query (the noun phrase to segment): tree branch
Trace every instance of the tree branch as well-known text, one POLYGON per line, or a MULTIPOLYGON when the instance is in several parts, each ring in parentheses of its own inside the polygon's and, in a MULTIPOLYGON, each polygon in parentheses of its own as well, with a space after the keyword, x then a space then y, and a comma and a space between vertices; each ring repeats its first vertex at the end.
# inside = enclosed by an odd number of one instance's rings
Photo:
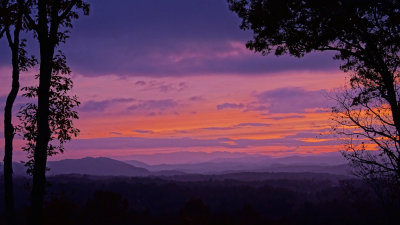
POLYGON ((31 17, 26 9, 23 10, 24 17, 28 25, 28 27, 32 29, 33 30, 37 31, 38 27, 38 26, 35 22, 31 17))
POLYGON ((4 28, 0 30, 0 38, 3 36, 6 30, 6 28, 4 28))
POLYGON ((5 31, 6 35, 9 45, 13 50, 14 47, 14 43, 13 43, 11 35, 8 26, 5 31))
POLYGON ((70 3, 61 15, 59 15, 57 19, 58 21, 58 23, 65 19, 71 11, 72 9, 78 1, 79 0, 72 0, 70 3))

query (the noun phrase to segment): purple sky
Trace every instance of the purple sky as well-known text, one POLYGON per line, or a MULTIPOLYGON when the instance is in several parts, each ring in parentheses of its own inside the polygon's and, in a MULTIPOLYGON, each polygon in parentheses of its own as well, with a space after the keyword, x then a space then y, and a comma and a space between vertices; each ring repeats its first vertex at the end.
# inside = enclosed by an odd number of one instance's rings
MULTIPOLYGON (((332 89, 343 85, 345 74, 338 70, 339 62, 332 60, 332 53, 313 53, 301 59, 288 56, 277 57, 255 54, 245 48, 245 42, 251 38, 251 33, 239 29, 240 20, 230 11, 225 0, 142 0, 122 1, 97 0, 91 2, 91 16, 83 16, 75 23, 69 40, 60 47, 66 53, 75 83, 74 93, 78 95, 83 104, 80 108, 81 119, 76 123, 82 132, 79 138, 68 144, 69 149, 60 158, 74 158, 86 156, 107 156, 117 158, 134 158, 134 154, 147 154, 186 151, 211 152, 222 151, 277 155, 308 154, 338 150, 339 143, 328 136, 321 136, 329 126, 329 114, 327 109, 334 103, 327 100, 326 94, 332 89)), ((0 78, 4 81, 0 85, 0 108, 4 105, 10 82, 9 50, 5 40, 0 39, 0 78)), ((33 70, 22 76, 22 85, 33 84, 33 70)), ((37 54, 37 43, 27 34, 30 53, 37 54)), ((24 153, 18 152, 17 159, 24 159, 24 153)), ((20 105, 25 101, 19 98, 16 105, 20 105)), ((21 141, 17 139, 17 146, 22 146, 21 141)))

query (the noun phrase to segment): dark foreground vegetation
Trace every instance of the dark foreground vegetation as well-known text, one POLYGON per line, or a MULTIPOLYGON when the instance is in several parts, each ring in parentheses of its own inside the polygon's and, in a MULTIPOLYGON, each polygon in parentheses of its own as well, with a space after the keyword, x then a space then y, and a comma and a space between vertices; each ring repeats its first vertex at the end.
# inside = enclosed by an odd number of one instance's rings
MULTIPOLYGON (((132 178, 122 177, 97 177, 81 175, 62 175, 49 178, 45 208, 45 224, 71 225, 76 224, 94 224, 98 225, 107 224, 158 224, 162 225, 175 224, 241 224, 245 225, 266 224, 305 224, 309 225, 334 224, 395 224, 400 221, 396 199, 389 197, 379 198, 369 186, 357 179, 344 179, 324 174, 300 174, 296 177, 291 174, 272 174, 268 176, 262 175, 263 180, 251 179, 241 179, 242 173, 235 178, 235 174, 229 177, 190 175, 175 177, 132 178)), ((29 209, 27 204, 29 196, 29 178, 19 178, 15 179, 16 207, 18 224, 27 224, 29 209)), ((1 215, 1 224, 4 224, 4 215, 1 215)), ((253 179, 258 174, 252 174, 253 179)), ((5 206, 1 205, 1 211, 5 206)))

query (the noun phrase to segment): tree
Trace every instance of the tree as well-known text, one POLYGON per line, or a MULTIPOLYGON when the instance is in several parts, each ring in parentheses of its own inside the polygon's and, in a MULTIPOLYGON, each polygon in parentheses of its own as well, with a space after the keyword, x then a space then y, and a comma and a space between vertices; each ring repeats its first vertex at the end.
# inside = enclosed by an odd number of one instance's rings
MULTIPOLYGON (((73 87, 73 82, 70 77, 71 71, 67 65, 65 55, 60 51, 53 60, 53 72, 52 72, 49 103, 49 122, 50 134, 49 143, 47 147, 47 155, 50 156, 64 152, 64 144, 80 133, 79 129, 75 128, 73 121, 79 119, 78 112, 73 109, 80 105, 76 95, 71 96, 67 94, 73 87)), ((28 103, 20 109, 17 116, 22 123, 15 128, 21 133, 23 139, 27 141, 27 143, 22 149, 28 153, 28 160, 25 164, 28 168, 27 173, 32 175, 35 164, 34 152, 36 145, 36 140, 38 133, 37 121, 38 117, 38 106, 34 103, 28 103)), ((24 97, 29 98, 38 98, 38 86, 22 87, 24 97)), ((37 74, 36 79, 40 78, 37 74)))
POLYGON ((395 0, 273 0, 228 0, 230 8, 242 19, 241 28, 245 30, 252 30, 255 36, 245 45, 250 49, 265 55, 272 53, 276 55, 290 54, 296 57, 302 57, 306 54, 317 51, 332 51, 336 53, 334 59, 341 60, 341 70, 350 73, 350 83, 348 88, 341 97, 337 98, 340 107, 334 107, 333 112, 337 116, 335 120, 346 127, 338 132, 344 134, 351 143, 343 153, 361 173, 364 178, 372 174, 393 177, 400 185, 400 154, 399 150, 400 142, 400 98, 399 94, 400 36, 400 2, 395 0), (376 151, 367 151, 367 146, 373 144, 376 151))
MULTIPOLYGON (((353 168, 353 174, 363 178, 369 186, 374 191, 385 210, 388 224, 397 224, 400 195, 400 181, 399 176, 396 170, 399 166, 397 159, 399 150, 397 131, 394 125, 390 105, 380 96, 378 88, 362 85, 356 80, 351 80, 349 87, 336 91, 336 96, 331 96, 336 102, 336 106, 332 107, 332 133, 341 139, 345 147, 343 155, 350 163, 353 168)), ((398 81, 396 81, 396 86, 398 85, 398 81)))
POLYGON ((5 35, 11 51, 12 73, 12 83, 11 90, 8 94, 4 111, 4 134, 5 140, 4 171, 5 215, 8 224, 14 224, 14 199, 12 173, 13 175, 12 163, 14 131, 14 126, 12 122, 12 109, 19 91, 20 84, 19 83, 20 71, 25 71, 36 63, 36 60, 32 57, 26 57, 27 53, 25 49, 25 44, 26 40, 20 38, 20 33, 26 29, 23 20, 23 8, 27 6, 25 0, 0 0, 0 38, 5 35))
POLYGON ((48 145, 51 137, 50 120, 50 99, 51 95, 50 91, 54 66, 53 60, 56 47, 65 42, 68 37, 69 30, 72 28, 72 21, 79 18, 78 10, 82 10, 86 16, 89 12, 89 5, 82 0, 32 0, 33 6, 24 10, 24 17, 28 24, 29 28, 35 32, 35 37, 39 40, 40 55, 40 59, 39 85, 37 91, 38 102, 36 124, 37 122, 37 131, 35 139, 35 147, 33 153, 33 161, 32 172, 33 180, 31 196, 32 205, 31 218, 31 223, 37 225, 43 224, 43 203, 45 192, 46 177, 45 176, 48 153, 48 145))

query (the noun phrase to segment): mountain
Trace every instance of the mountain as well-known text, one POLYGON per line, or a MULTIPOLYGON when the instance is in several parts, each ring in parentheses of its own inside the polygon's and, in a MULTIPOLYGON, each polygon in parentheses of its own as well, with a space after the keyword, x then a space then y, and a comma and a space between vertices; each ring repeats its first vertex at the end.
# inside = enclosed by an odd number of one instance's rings
POLYGON ((149 170, 153 167, 143 162, 135 160, 126 160, 128 161, 123 161, 126 163, 132 165, 136 167, 144 168, 149 170))
POLYGON ((133 166, 126 163, 108 158, 103 157, 95 158, 89 157, 79 159, 69 159, 58 161, 49 161, 48 166, 50 169, 47 174, 49 175, 68 174, 82 174, 102 176, 145 176, 150 175, 150 172, 146 169, 133 166))
POLYGON ((300 156, 280 157, 280 158, 268 156, 242 154, 227 158, 214 158, 208 161, 195 163, 169 164, 150 165, 137 160, 130 160, 125 162, 129 164, 147 169, 153 172, 170 170, 168 171, 181 171, 185 173, 214 174, 221 174, 241 172, 289 172, 293 173, 300 172, 325 173, 348 175, 350 170, 347 163, 339 153, 327 153, 323 154, 310 156, 300 156))
POLYGON ((350 175, 350 169, 347 164, 331 165, 305 164, 260 164, 251 164, 232 162, 223 162, 219 163, 211 162, 205 162, 207 163, 187 164, 181 164, 175 165, 167 164, 148 166, 145 168, 153 173, 157 173, 161 171, 180 171, 187 174, 224 174, 242 172, 276 172, 299 173, 307 172, 316 173, 326 173, 342 175, 350 175))
MULTIPOLYGON (((340 175, 349 175, 350 168, 346 163, 337 164, 335 160, 332 161, 330 157, 326 157, 316 156, 302 157, 298 156, 279 158, 274 158, 267 156, 252 157, 244 155, 246 157, 236 158, 219 158, 206 162, 182 164, 170 164, 150 165, 136 160, 132 160, 124 162, 108 158, 102 157, 96 158, 88 157, 80 159, 69 159, 58 161, 49 161, 47 164, 50 169, 47 173, 49 175, 72 174, 82 174, 98 176, 131 176, 135 177, 142 176, 168 177, 175 176, 183 176, 192 174, 215 175, 219 175, 248 172, 257 173, 326 173, 340 175)), ((14 163, 14 174, 18 176, 26 175, 26 168, 20 163, 14 163)), ((3 169, 1 165, 0 171, 3 169)))
POLYGON ((200 152, 182 151, 177 152, 161 153, 150 154, 146 154, 140 155, 141 154, 133 155, 132 154, 131 158, 140 162, 143 162, 149 165, 170 164, 190 164, 194 163, 207 162, 216 159, 232 159, 245 158, 250 156, 253 157, 262 157, 262 155, 256 154, 250 154, 239 152, 227 152, 223 151, 209 152, 200 152))
MULTIPOLYGON (((276 157, 258 154, 251 154, 243 152, 227 152, 223 151, 207 152, 195 152, 184 151, 180 152, 159 153, 151 154, 141 154, 129 156, 134 161, 148 165, 175 164, 173 165, 192 164, 210 162, 243 162, 257 164, 259 163, 264 165, 277 163, 282 164, 326 164, 335 165, 346 163, 343 157, 339 152, 321 153, 319 154, 297 155, 282 157, 276 157)), ((138 166, 142 168, 142 165, 138 166)))

